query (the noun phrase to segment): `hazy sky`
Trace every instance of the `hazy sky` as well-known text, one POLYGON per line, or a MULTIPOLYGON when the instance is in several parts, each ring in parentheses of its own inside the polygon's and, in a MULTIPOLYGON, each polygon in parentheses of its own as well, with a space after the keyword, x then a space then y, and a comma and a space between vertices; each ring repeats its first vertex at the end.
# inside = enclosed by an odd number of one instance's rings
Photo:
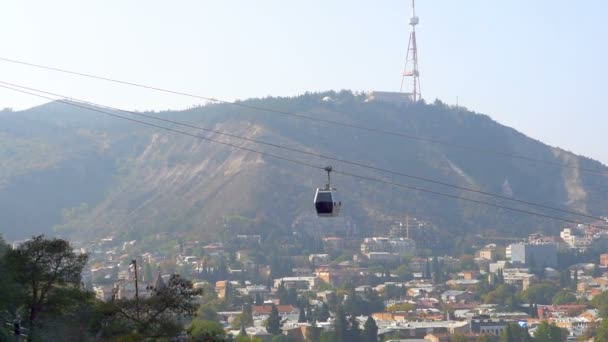
MULTIPOLYGON (((150 1, 101 0, 97 1, 36 1, 4 0, 0 6, 0 57, 17 59, 230 100, 271 95, 289 96, 309 91, 336 89, 369 90, 399 90, 408 34, 409 1, 278 1, 150 1)), ((604 99, 608 74, 608 26, 604 23, 608 5, 607 1, 523 0, 494 1, 482 0, 419 0, 416 5, 419 18, 418 41, 423 98, 430 102, 437 98, 453 104, 458 96, 461 104, 478 112, 482 112, 539 140, 608 162, 608 151, 604 137, 608 123, 604 99)), ((0 62, 0 81, 14 82, 127 109, 177 109, 200 103, 193 99, 134 89, 0 62)), ((38 104, 40 100, 0 89, 0 107, 26 108, 38 104)))

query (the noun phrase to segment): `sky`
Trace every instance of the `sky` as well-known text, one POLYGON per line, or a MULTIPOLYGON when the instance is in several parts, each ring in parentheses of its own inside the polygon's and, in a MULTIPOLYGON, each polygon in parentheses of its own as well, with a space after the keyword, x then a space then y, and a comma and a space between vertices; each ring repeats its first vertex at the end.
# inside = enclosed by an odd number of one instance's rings
MULTIPOLYGON (((4 0, 0 6, 0 57, 25 61, 228 100, 268 96, 294 96, 305 92, 343 89, 399 91, 409 32, 410 1, 309 0, 305 1, 263 0, 250 1, 72 0, 36 1, 4 0)), ((450 104, 459 103, 539 140, 608 163, 608 151, 604 137, 608 121, 603 100, 608 72, 608 25, 604 25, 607 1, 523 0, 496 1, 480 0, 417 0, 416 7, 420 22, 417 28, 419 64, 423 98, 429 102, 439 99, 450 104)), ((11 82, 125 109, 181 109, 204 103, 198 100, 71 76, 0 62, 0 81, 11 82)), ((42 100, 0 89, 0 108, 24 109, 40 104, 42 100)))

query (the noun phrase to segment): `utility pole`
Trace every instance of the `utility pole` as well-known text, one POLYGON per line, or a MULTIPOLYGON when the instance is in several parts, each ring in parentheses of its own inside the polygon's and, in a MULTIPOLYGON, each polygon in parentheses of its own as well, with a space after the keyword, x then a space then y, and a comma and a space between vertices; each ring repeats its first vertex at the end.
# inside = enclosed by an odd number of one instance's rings
POLYGON ((139 320, 140 313, 139 310, 139 305, 138 276, 137 264, 136 259, 132 259, 132 262, 131 262, 134 268, 135 286, 135 293, 136 307, 137 319, 139 320))

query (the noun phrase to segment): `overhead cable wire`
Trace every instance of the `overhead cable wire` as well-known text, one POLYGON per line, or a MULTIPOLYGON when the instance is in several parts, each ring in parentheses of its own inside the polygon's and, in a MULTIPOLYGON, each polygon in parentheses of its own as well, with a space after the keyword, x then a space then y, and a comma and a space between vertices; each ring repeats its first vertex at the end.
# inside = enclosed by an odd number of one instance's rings
POLYGON ((73 97, 42 90, 8 82, 0 81, 0 84, 6 85, 62 98, 68 98, 72 100, 94 106, 139 116, 159 121, 173 124, 239 139, 259 144, 273 147, 316 157, 368 169, 379 172, 410 178, 429 183, 436 184, 478 194, 502 199, 523 204, 547 209, 597 220, 601 220, 603 218, 583 213, 559 208, 545 204, 525 200, 461 186, 428 178, 382 168, 369 165, 336 157, 294 148, 278 144, 245 137, 238 135, 181 122, 134 111, 126 110, 79 99, 73 97))
POLYGON ((194 98, 212 102, 236 106, 249 109, 268 112, 315 122, 320 122, 332 125, 345 127, 412 140, 441 145, 449 147, 478 152, 544 164, 556 167, 574 169, 587 172, 608 175, 608 171, 592 168, 587 168, 576 165, 552 161, 513 153, 457 143, 430 138, 417 136, 383 129, 375 127, 370 127, 346 122, 314 117, 295 112, 276 109, 253 105, 241 102, 231 101, 158 87, 101 76, 33 63, 2 57, 0 55, 0 61, 8 62, 57 72, 115 83, 182 96, 194 98))
MULTIPOLYGON (((81 108, 113 117, 148 126, 215 143, 254 153, 276 159, 320 170, 326 169, 320 166, 275 154, 257 150, 227 142, 225 142, 172 128, 120 115, 103 110, 56 98, 4 85, 0 85, 0 88, 8 89, 13 91, 38 97, 75 107, 81 108)), ((535 216, 573 224, 584 224, 590 227, 601 229, 605 229, 605 227, 596 226, 579 221, 536 212, 529 210, 516 208, 493 203, 426 189, 386 180, 365 176, 343 171, 333 170, 334 173, 351 177, 356 179, 365 180, 397 187, 464 201, 520 213, 523 213, 535 216)))

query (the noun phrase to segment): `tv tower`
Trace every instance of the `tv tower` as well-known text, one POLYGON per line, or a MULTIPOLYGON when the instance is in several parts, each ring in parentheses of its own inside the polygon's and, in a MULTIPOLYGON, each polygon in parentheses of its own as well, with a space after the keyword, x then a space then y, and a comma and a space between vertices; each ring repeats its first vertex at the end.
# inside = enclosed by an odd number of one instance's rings
POLYGON ((413 88, 411 94, 411 99, 415 102, 421 99, 420 81, 419 78, 418 61, 417 52, 416 35, 415 26, 419 23, 419 19, 415 13, 415 0, 412 0, 412 15, 409 20, 409 24, 411 28, 408 45, 405 65, 402 77, 400 92, 403 92, 403 88, 406 78, 411 78, 413 83, 413 88))

